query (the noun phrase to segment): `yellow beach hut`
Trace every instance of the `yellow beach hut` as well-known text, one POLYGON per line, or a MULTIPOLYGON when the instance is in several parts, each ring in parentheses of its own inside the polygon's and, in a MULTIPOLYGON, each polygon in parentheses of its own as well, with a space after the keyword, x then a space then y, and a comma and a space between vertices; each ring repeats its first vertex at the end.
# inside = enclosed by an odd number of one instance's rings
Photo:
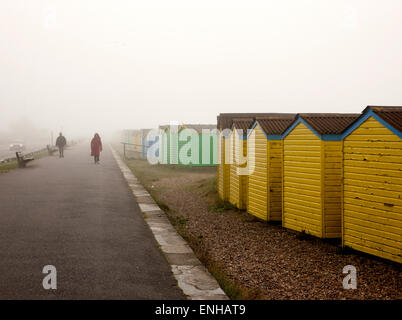
POLYGON ((248 136, 248 159, 253 169, 248 177, 248 204, 247 211, 258 218, 267 221, 282 221, 282 135, 290 126, 296 118, 296 114, 272 114, 264 117, 257 117, 248 136))
POLYGON ((343 245, 361 251, 394 261, 402 263, 402 117, 402 107, 378 107, 370 106, 365 109, 357 122, 350 127, 344 135, 343 172, 344 183, 343 188, 342 241, 343 245))
POLYGON ((218 194, 221 200, 229 202, 230 194, 230 164, 232 159, 231 146, 231 139, 233 139, 230 133, 233 123, 233 118, 253 118, 257 116, 263 116, 268 115, 265 113, 222 113, 217 116, 217 127, 219 131, 218 144, 218 153, 217 176, 217 186, 218 194))
POLYGON ((232 164, 230 164, 230 176, 229 199, 228 201, 240 209, 247 209, 247 189, 248 185, 247 156, 247 131, 254 122, 253 118, 235 118, 233 121, 231 139, 232 164))
POLYGON ((342 165, 342 133, 357 120, 360 114, 299 114, 298 118, 283 135, 283 173, 282 194, 283 204, 282 225, 287 228, 313 235, 322 238, 341 238, 341 199, 342 165))
POLYGON ((227 138, 224 134, 224 130, 230 129, 232 122, 231 117, 219 115, 217 118, 217 126, 219 131, 218 142, 218 153, 217 176, 217 186, 218 194, 221 200, 225 201, 229 201, 230 165, 226 155, 230 153, 225 151, 228 146, 226 142, 227 138))

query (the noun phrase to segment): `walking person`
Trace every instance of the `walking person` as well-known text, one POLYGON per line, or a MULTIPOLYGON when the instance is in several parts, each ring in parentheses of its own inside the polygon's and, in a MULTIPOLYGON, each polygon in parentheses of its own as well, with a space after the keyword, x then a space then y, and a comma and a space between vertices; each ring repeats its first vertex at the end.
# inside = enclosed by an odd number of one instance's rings
POLYGON ((92 140, 91 141, 91 156, 95 157, 94 158, 94 163, 97 164, 99 163, 99 159, 100 153, 102 150, 102 144, 101 139, 98 133, 95 133, 95 134, 92 140))
POLYGON ((64 149, 66 145, 67 144, 66 139, 62 134, 62 132, 60 132, 59 135, 56 140, 56 146, 58 147, 59 151, 59 158, 64 158, 64 149))

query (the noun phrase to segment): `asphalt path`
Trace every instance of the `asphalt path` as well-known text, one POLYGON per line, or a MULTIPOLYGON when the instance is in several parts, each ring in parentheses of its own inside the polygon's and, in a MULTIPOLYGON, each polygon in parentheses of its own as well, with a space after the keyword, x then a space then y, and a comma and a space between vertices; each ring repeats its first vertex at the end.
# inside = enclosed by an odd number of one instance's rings
POLYGON ((25 169, 16 169, 4 174, 0 174, 0 299, 185 299, 171 273, 170 267, 159 249, 153 236, 142 217, 137 204, 109 148, 105 147, 98 165, 94 164, 89 152, 89 144, 82 144, 66 150, 64 158, 60 159, 57 155, 30 162, 25 169), (42 282, 45 276, 42 272, 45 265, 53 265, 57 271, 57 289, 44 289, 42 282))

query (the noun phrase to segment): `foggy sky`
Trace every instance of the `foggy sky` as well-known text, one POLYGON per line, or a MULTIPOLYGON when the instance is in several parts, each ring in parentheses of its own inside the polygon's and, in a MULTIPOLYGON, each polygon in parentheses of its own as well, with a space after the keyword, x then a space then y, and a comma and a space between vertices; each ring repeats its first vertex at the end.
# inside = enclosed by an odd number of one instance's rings
POLYGON ((402 0, 243 0, 109 0, 0 0, 0 132, 23 116, 27 117, 40 127, 76 133, 102 132, 124 128, 145 128, 175 121, 189 123, 216 123, 216 115, 221 112, 359 112, 367 105, 402 105, 402 0))

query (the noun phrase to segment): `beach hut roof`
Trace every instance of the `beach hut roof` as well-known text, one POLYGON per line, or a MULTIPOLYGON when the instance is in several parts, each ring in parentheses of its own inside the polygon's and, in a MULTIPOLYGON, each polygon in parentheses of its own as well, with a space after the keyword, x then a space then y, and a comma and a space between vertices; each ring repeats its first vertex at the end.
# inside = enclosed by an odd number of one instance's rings
POLYGON ((247 134, 247 130, 250 129, 254 121, 254 119, 252 118, 233 118, 232 123, 233 121, 233 126, 235 126, 237 130, 242 130, 243 135, 245 135, 247 134))
POLYGON ((217 127, 222 130, 231 128, 233 124, 233 119, 236 118, 238 119, 243 118, 253 118, 253 119, 257 116, 263 116, 270 115, 267 113, 221 113, 217 118, 217 127))
POLYGON ((363 112, 363 114, 369 111, 370 110, 377 115, 383 120, 389 124, 394 128, 400 132, 402 132, 402 107, 400 106, 394 106, 396 107, 388 106, 368 106, 363 112))
POLYGON ((391 106, 367 106, 363 111, 359 119, 350 126, 343 134, 343 138, 347 137, 350 134, 365 121, 371 116, 381 123, 391 131, 397 135, 398 137, 402 138, 402 107, 398 106, 393 107, 391 106))
POLYGON ((221 113, 221 114, 217 116, 217 127, 222 130, 231 128, 233 124, 233 118, 248 118, 253 117, 253 114, 247 113, 221 113))
POLYGON ((341 134, 351 125, 359 118, 360 114, 351 114, 329 113, 306 113, 304 114, 299 114, 300 118, 304 120, 314 131, 321 135, 334 135, 341 134))
POLYGON ((275 115, 268 116, 262 117, 256 117, 256 121, 259 123, 266 135, 282 135, 289 127, 293 122, 295 119, 297 115, 295 114, 277 114, 275 115))
POLYGON ((254 122, 257 116, 258 117, 280 116, 281 115, 288 115, 290 114, 282 113, 221 113, 217 118, 217 126, 220 130, 229 129, 232 127, 234 118, 238 119, 243 118, 252 118, 254 122))

